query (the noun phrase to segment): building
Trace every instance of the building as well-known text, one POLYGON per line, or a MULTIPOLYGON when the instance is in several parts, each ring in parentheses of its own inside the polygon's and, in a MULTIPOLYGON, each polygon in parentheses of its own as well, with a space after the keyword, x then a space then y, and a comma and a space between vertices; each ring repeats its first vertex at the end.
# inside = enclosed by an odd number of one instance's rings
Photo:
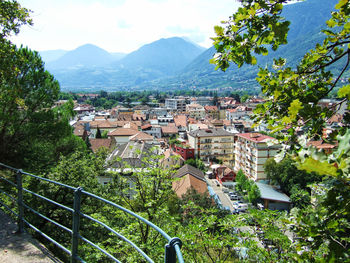
POLYGON ((175 125, 176 124, 172 123, 168 125, 166 126, 162 126, 161 128, 163 136, 163 137, 167 137, 176 136, 178 133, 178 129, 175 125), (170 125, 172 124, 174 125, 170 125))
POLYGON ((158 143, 154 138, 153 136, 143 132, 140 132, 134 135, 129 138, 130 141, 140 141, 151 144, 158 144, 158 143))
POLYGON ((333 143, 335 144, 328 143, 322 140, 318 140, 320 141, 309 141, 307 144, 307 146, 311 146, 317 148, 319 150, 323 150, 326 155, 330 154, 338 147, 338 143, 333 143))
POLYGON ((267 159, 274 157, 280 149, 280 144, 271 144, 276 140, 269 136, 258 133, 241 133, 235 135, 234 153, 235 157, 235 162, 234 169, 236 172, 241 169, 248 178, 255 180, 266 180, 266 175, 264 171, 264 165, 267 159))
POLYGON ((180 199, 184 194, 186 194, 190 189, 194 189, 197 193, 204 194, 208 195, 208 189, 207 184, 204 178, 204 175, 202 171, 190 165, 186 164, 178 170, 174 177, 179 179, 174 181, 172 184, 172 188, 180 199))
POLYGON ((213 173, 215 177, 220 183, 227 182, 231 182, 235 181, 236 174, 235 174, 233 170, 228 167, 224 165, 220 166, 219 166, 213 169, 213 173))
POLYGON ((211 106, 208 105, 204 106, 204 107, 206 114, 206 116, 211 118, 214 119, 220 119, 220 113, 217 107, 218 106, 211 106))
POLYGON ((194 148, 189 147, 185 145, 176 145, 176 143, 173 147, 175 152, 180 155, 185 160, 190 159, 195 159, 194 148))
POLYGON ((158 150, 151 145, 142 141, 131 141, 124 144, 118 145, 115 149, 107 159, 110 164, 109 171, 126 172, 133 172, 141 169, 145 169, 150 165, 144 161, 144 157, 148 157, 153 154, 158 154, 158 150))
POLYGON ((160 125, 156 125, 146 124, 142 126, 141 125, 141 130, 145 133, 146 133, 158 139, 162 137, 162 127, 160 125))
POLYGON ((223 161, 223 163, 231 167, 233 166, 234 162, 233 150, 234 140, 234 134, 228 132, 223 129, 217 129, 213 128, 215 129, 196 130, 189 132, 188 137, 189 143, 191 147, 195 149, 195 155, 196 157, 206 161, 206 160, 210 161, 212 160, 219 159, 223 161))
POLYGON ((180 112, 185 112, 186 110, 186 103, 184 99, 177 99, 173 98, 171 99, 165 99, 165 106, 167 109, 174 110, 180 112))
POLYGON ((211 97, 196 97, 195 99, 195 103, 203 106, 209 105, 213 105, 213 98, 211 97))
POLYGON ((200 129, 204 130, 209 128, 208 125, 200 122, 195 122, 197 123, 189 123, 188 126, 188 131, 186 132, 189 132, 200 129))
POLYGON ((86 129, 84 124, 80 123, 77 123, 74 127, 74 132, 73 130, 74 135, 75 135, 81 138, 85 141, 86 137, 88 137, 88 133, 86 129))
POLYGON ((117 124, 108 120, 102 119, 95 119, 95 120, 90 122, 90 129, 91 135, 90 137, 94 138, 96 137, 97 129, 99 129, 101 133, 106 132, 108 133, 114 130, 118 127, 117 124))
POLYGON ((116 144, 121 144, 128 143, 131 137, 139 133, 139 131, 133 129, 127 128, 118 128, 108 133, 108 137, 111 138, 113 138, 115 140, 116 144))
POLYGON ((170 148, 163 152, 164 158, 160 158, 160 162, 165 169, 172 169, 181 167, 184 165, 184 161, 185 161, 179 154, 175 152, 170 148))
POLYGON ((174 123, 174 119, 173 116, 169 115, 165 116, 158 116, 157 119, 158 120, 158 124, 162 126, 166 126, 170 123, 174 123))
POLYGON ((174 122, 176 126, 178 129, 178 133, 180 137, 180 138, 187 139, 187 116, 185 115, 178 115, 174 117, 174 122))
POLYGON ((91 113, 95 112, 95 108, 92 106, 88 104, 82 104, 78 105, 78 106, 74 108, 74 111, 79 115, 89 115, 91 113))
POLYGON ((115 146, 115 140, 111 139, 112 138, 106 139, 99 138, 97 139, 90 139, 91 149, 95 154, 99 149, 103 147, 107 149, 108 150, 112 150, 115 146))
POLYGON ((186 111, 190 117, 197 119, 204 119, 205 117, 205 110, 203 106, 199 104, 188 104, 190 105, 186 105, 186 111))
POLYGON ((244 117, 248 117, 252 112, 252 108, 251 108, 244 106, 239 106, 233 109, 227 109, 226 112, 226 119, 232 121, 233 121, 244 118, 244 117))
POLYGON ((279 192, 270 185, 265 184, 261 183, 256 183, 256 184, 259 189, 261 196, 262 197, 260 197, 263 202, 264 206, 264 208, 271 210, 289 210, 291 203, 290 199, 286 194, 279 192))

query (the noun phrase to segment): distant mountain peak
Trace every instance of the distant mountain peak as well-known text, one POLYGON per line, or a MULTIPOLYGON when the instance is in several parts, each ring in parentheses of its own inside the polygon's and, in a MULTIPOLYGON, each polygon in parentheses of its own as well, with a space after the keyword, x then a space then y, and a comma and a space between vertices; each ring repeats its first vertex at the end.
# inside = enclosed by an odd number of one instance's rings
POLYGON ((83 67, 84 68, 97 67, 110 64, 111 62, 115 60, 114 56, 103 49, 95 45, 91 44, 85 44, 80 46, 73 50, 67 52, 62 56, 56 60, 51 62, 47 62, 47 67, 52 70, 53 69, 59 69, 74 68, 78 67, 79 68, 83 67))
POLYGON ((165 76, 171 75, 179 71, 183 68, 196 57, 204 51, 202 49, 180 37, 171 37, 169 38, 162 38, 158 40, 140 47, 139 49, 127 55, 118 63, 128 68, 142 68, 146 70, 151 69, 165 76))

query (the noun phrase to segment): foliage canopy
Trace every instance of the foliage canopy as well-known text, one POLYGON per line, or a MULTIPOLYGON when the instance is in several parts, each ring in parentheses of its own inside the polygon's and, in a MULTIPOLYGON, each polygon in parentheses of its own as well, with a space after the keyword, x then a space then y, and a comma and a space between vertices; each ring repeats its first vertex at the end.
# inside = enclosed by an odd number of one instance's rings
MULTIPOLYGON (((325 37, 322 43, 317 44, 315 48, 306 53, 297 66, 293 68, 288 66, 284 58, 275 59, 272 68, 260 68, 257 79, 266 100, 264 104, 258 106, 255 112, 255 119, 257 123, 266 123, 273 132, 279 134, 285 143, 287 152, 293 159, 297 168, 309 172, 317 173, 323 179, 321 184, 314 184, 312 192, 313 197, 312 204, 303 209, 293 209, 289 222, 295 225, 297 235, 300 239, 296 248, 304 260, 313 260, 340 261, 349 259, 349 238, 344 235, 349 232, 350 191, 349 172, 350 131, 348 127, 348 112, 344 116, 344 127, 335 131, 329 138, 339 142, 338 150, 329 155, 307 146, 308 139, 322 139, 324 125, 337 111, 339 106, 346 103, 349 111, 349 80, 343 79, 350 62, 350 4, 348 0, 339 0, 333 11, 322 32, 325 37), (320 100, 326 98, 335 88, 339 88, 338 94, 339 100, 337 105, 332 108, 323 107, 319 105, 320 100), (330 69, 336 64, 341 70, 337 73, 330 69), (303 130, 306 135, 302 137, 298 136, 298 130, 303 130), (286 128, 287 134, 283 132, 286 128)), ((282 17, 283 4, 288 0, 241 0, 242 7, 222 25, 215 28, 217 36, 213 39, 217 53, 212 62, 223 70, 227 69, 232 61, 240 67, 244 64, 257 64, 256 54, 266 55, 270 50, 275 50, 281 45, 287 43, 286 39, 289 22, 282 17)))

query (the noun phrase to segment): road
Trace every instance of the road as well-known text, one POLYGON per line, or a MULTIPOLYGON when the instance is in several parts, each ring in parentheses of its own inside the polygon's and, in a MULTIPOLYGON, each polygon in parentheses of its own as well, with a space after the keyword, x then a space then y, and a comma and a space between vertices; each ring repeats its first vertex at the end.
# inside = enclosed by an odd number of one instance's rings
POLYGON ((209 186, 211 186, 214 191, 218 196, 221 202, 224 207, 229 207, 231 212, 235 211, 234 210, 234 208, 232 202, 229 198, 227 194, 224 193, 222 189, 223 187, 222 185, 218 186, 216 185, 215 180, 216 179, 210 179, 206 178, 207 182, 208 182, 209 186))

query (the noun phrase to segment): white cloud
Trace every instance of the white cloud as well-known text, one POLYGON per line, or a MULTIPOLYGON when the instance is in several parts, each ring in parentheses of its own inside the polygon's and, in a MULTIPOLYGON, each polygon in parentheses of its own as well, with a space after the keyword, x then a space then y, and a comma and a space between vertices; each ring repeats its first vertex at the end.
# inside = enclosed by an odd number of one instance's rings
POLYGON ((70 50, 87 43, 94 44, 109 51, 120 52, 131 52, 144 44, 152 42, 161 38, 176 36, 186 36, 201 45, 209 47, 211 43, 210 37, 214 36, 213 29, 214 25, 219 24, 221 20, 227 19, 237 8, 238 3, 231 0, 141 0, 63 0, 59 1, 53 0, 18 0, 23 6, 33 10, 34 27, 26 27, 13 39, 18 44, 22 43, 33 49, 40 50, 65 49, 70 50))

